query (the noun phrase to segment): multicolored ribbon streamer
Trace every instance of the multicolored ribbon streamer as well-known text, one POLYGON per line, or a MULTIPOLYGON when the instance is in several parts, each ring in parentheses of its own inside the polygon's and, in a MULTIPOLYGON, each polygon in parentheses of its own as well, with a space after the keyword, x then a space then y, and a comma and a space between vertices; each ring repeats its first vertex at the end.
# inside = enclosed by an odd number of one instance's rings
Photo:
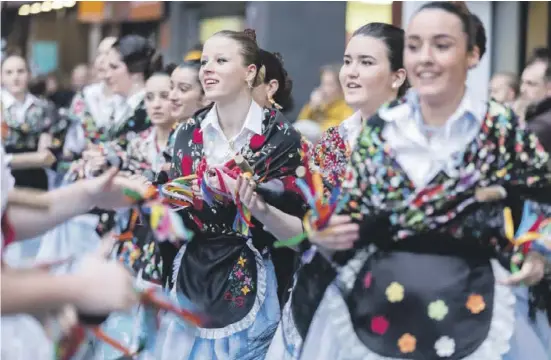
POLYGON ((341 186, 334 186, 329 197, 326 197, 326 189, 324 188, 322 176, 319 172, 312 172, 308 167, 308 159, 305 157, 305 166, 297 168, 297 175, 296 184, 302 193, 310 208, 303 220, 304 233, 287 240, 281 241, 277 241, 273 244, 275 248, 286 247, 293 247, 298 245, 315 232, 322 231, 327 228, 332 215, 341 210, 344 205, 348 202, 349 196, 346 194, 341 197, 341 186))
POLYGON ((533 250, 547 255, 551 255, 551 248, 549 245, 549 236, 541 232, 551 221, 551 219, 546 219, 542 216, 535 215, 530 213, 530 209, 527 203, 524 205, 523 218, 515 235, 513 218, 511 209, 507 207, 503 210, 505 232, 505 236, 512 244, 514 253, 511 259, 510 269, 513 274, 520 270, 520 265, 529 251, 533 250))

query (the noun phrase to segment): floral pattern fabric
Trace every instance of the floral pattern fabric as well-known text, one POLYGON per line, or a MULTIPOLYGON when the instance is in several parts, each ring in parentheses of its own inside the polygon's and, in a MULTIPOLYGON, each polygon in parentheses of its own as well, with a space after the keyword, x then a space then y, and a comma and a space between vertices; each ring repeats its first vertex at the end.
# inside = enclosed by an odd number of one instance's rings
POLYGON ((11 108, 3 106, 3 122, 7 126, 3 142, 5 147, 8 152, 12 149, 19 151, 36 151, 41 133, 48 133, 52 134, 63 129, 62 123, 58 124, 59 117, 54 105, 48 101, 33 97, 33 100, 26 112, 22 122, 17 116, 11 108))
POLYGON ((332 127, 327 130, 315 147, 314 156, 314 162, 318 167, 324 179, 333 186, 339 185, 344 176, 350 155, 351 151, 350 147, 345 139, 343 139, 338 127, 332 127))

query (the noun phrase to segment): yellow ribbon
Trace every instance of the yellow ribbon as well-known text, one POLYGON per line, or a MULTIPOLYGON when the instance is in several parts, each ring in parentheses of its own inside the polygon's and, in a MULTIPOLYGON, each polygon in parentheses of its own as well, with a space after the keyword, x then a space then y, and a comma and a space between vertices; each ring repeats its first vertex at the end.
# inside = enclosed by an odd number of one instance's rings
POLYGON ((518 247, 528 242, 534 241, 539 239, 543 237, 542 234, 532 231, 527 232, 521 235, 515 239, 514 234, 514 225, 511 208, 507 207, 504 210, 505 234, 506 238, 516 247, 518 247))

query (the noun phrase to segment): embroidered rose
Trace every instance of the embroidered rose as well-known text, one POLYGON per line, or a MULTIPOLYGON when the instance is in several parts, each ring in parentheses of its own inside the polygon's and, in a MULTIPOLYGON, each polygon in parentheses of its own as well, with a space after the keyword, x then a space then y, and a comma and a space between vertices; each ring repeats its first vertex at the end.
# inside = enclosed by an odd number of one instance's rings
POLYGON ((181 163, 181 167, 182 175, 185 176, 191 175, 193 171, 193 160, 191 156, 187 155, 186 155, 182 157, 181 163))
POLYGON ((467 309, 468 309, 474 314, 478 314, 485 310, 485 302, 482 296, 477 294, 471 294, 468 298, 466 305, 467 309))
POLYGON ((234 301, 237 307, 242 307, 244 306, 245 300, 242 296, 238 296, 234 298, 234 301))
POLYGON ((442 300, 437 300, 435 301, 430 303, 428 307, 428 313, 430 318, 439 321, 443 320, 448 313, 448 308, 444 301, 442 300))
POLYGON ((397 282, 392 282, 387 288, 385 292, 385 293, 387 297, 388 301, 393 303, 402 301, 404 297, 404 287, 400 284, 397 282))
POLYGON ((383 316, 376 316, 372 318, 371 323, 371 330, 376 334, 380 335, 384 335, 388 329, 389 325, 389 323, 387 319, 383 316))
POLYGON ((192 140, 192 142, 195 144, 203 144, 203 135, 201 129, 197 128, 193 131, 192 140))
POLYGON ((408 333, 406 333, 399 338, 398 342, 398 346, 401 352, 404 353, 411 353, 415 351, 416 347, 416 338, 412 335, 408 333))
POLYGON ((438 339, 435 344, 434 347, 438 356, 441 357, 449 357, 453 355, 455 351, 455 341, 451 338, 447 336, 443 336, 438 339))
POLYGON ((365 275, 364 279, 363 284, 366 289, 370 287, 372 282, 372 274, 373 273, 369 272, 365 275))
POLYGON ((252 151, 256 151, 260 149, 264 144, 266 140, 266 136, 256 134, 252 136, 250 142, 250 147, 252 151))

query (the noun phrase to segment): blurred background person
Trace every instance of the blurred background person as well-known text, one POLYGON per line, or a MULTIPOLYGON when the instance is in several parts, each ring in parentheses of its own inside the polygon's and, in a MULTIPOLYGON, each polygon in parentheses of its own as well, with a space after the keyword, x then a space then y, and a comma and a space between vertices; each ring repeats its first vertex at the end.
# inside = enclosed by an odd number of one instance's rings
POLYGON ((499 102, 504 104, 508 106, 512 106, 517 98, 519 91, 519 83, 518 78, 515 74, 508 72, 498 72, 493 75, 490 82, 490 87, 489 91, 490 97, 499 102))
POLYGON ((534 132, 538 137, 541 143, 547 151, 551 151, 551 73, 549 69, 549 65, 551 58, 551 54, 547 48, 538 48, 533 53, 522 74, 520 89, 520 102, 514 110, 519 111, 519 116, 524 116, 527 128, 534 132), (526 108, 525 112, 523 107, 526 108))
POLYGON ((320 86, 313 90, 311 94, 309 103, 303 107, 298 116, 297 120, 311 120, 317 122, 320 126, 322 131, 334 126, 338 126, 343 120, 349 117, 353 114, 353 109, 348 106, 344 100, 343 93, 339 80, 340 65, 328 65, 321 68, 320 86))
POLYGON ((71 87, 74 92, 81 91, 85 86, 89 84, 90 80, 90 76, 89 67, 87 64, 78 64, 73 70, 71 76, 71 87))

